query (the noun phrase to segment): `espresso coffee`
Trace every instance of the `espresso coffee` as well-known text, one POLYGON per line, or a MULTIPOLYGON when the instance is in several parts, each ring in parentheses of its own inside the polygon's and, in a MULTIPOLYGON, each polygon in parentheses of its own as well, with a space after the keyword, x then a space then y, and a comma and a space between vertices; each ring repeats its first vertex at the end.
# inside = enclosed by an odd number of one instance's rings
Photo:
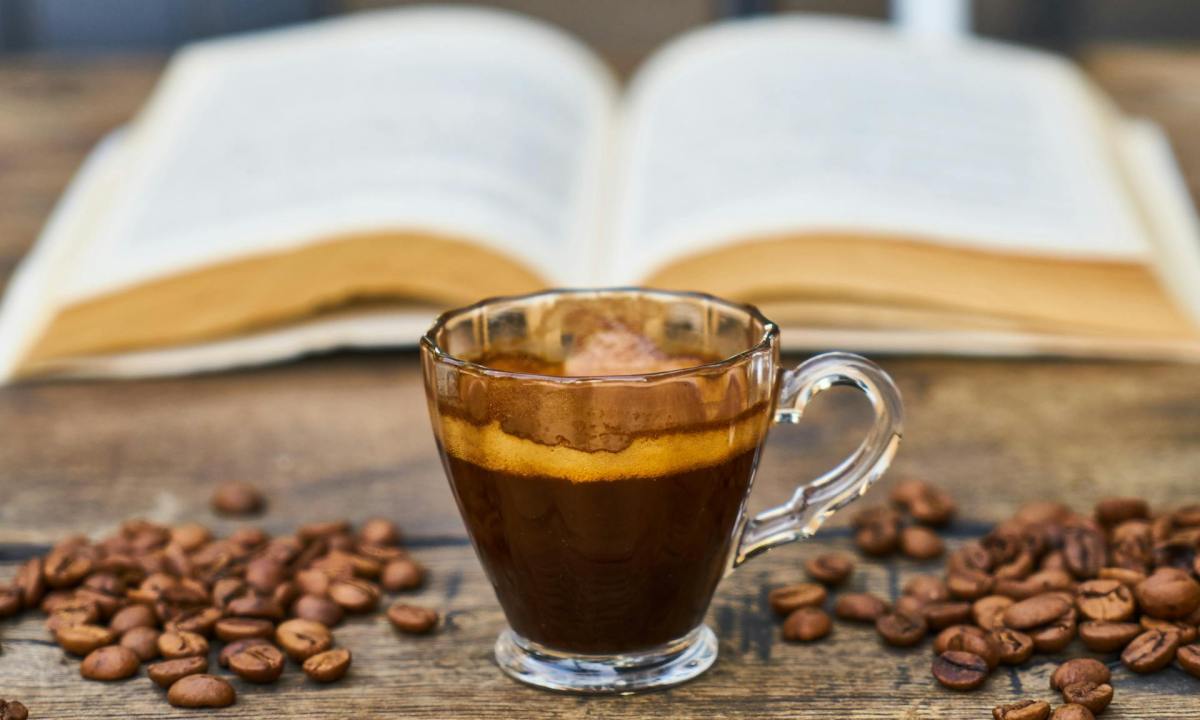
MULTIPOLYGON (((739 433, 747 440, 729 445, 739 426, 761 427, 767 409, 764 404, 720 427, 683 425, 672 432, 631 438, 624 450, 588 452, 542 444, 508 434, 496 426, 476 427, 450 418, 445 453, 449 478, 473 543, 513 629, 528 640, 551 649, 582 654, 633 652, 679 639, 699 625, 726 567, 734 532, 757 460, 757 431, 739 433), (569 454, 574 462, 561 462, 569 454)), ((703 358, 633 357, 618 350, 610 353, 607 366, 590 357, 587 371, 603 375, 636 366, 641 373, 704 363, 703 358)), ((476 362, 510 371, 565 376, 571 363, 549 363, 522 356, 492 356, 476 362)))

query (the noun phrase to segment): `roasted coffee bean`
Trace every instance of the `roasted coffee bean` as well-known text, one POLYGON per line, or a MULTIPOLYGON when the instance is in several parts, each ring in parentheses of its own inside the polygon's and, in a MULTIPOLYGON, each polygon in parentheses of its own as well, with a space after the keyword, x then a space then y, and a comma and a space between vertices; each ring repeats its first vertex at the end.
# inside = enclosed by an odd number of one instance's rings
POLYGON ((298 618, 313 620, 329 627, 335 626, 341 622, 343 615, 343 611, 340 605, 325 597, 313 595, 302 595, 294 604, 292 608, 292 614, 298 618))
POLYGON ((950 555, 947 562, 947 575, 959 573, 971 574, 980 573, 985 574, 989 573, 992 567, 992 558, 991 554, 980 541, 972 540, 963 544, 950 555))
POLYGON ((1051 720, 1095 720, 1093 713, 1084 706, 1076 704, 1065 704, 1056 709, 1051 717, 1051 720))
POLYGON ((1043 593, 1016 603, 1004 611, 1003 619, 1006 626, 1018 630, 1025 630, 1043 626, 1056 620, 1066 613, 1072 607, 1070 602, 1055 594, 1043 593))
POLYGON ((397 630, 407 634, 425 634, 431 632, 437 625, 439 618, 438 613, 431 609, 400 602, 396 602, 389 607, 387 614, 388 619, 397 630))
POLYGON ((159 657, 157 643, 160 633, 155 628, 147 627, 135 627, 128 630, 121 636, 119 644, 130 649, 143 663, 159 657))
POLYGON ((936 637, 934 644, 934 651, 939 654, 951 650, 970 652, 983 658, 990 669, 994 669, 1000 662, 1000 652, 994 641, 985 633, 977 627, 966 625, 958 625, 945 629, 936 637))
POLYGON ((873 623, 882 615, 888 611, 889 607, 887 602, 870 593, 845 593, 837 597, 834 608, 834 615, 840 619, 856 622, 873 623))
POLYGON ((194 656, 155 663, 147 667, 147 674, 152 681, 161 688, 168 688, 177 681, 184 677, 207 672, 209 664, 207 658, 200 656, 194 656))
POLYGON ((1116 580, 1097 579, 1081 583, 1077 589, 1076 605, 1080 613, 1088 619, 1097 621, 1118 622, 1126 620, 1133 616, 1137 609, 1133 594, 1128 587, 1116 580))
POLYGON ((1006 665, 1020 665, 1027 661, 1032 655, 1035 648, 1032 638, 1025 633, 1007 628, 1001 628, 989 633, 989 637, 997 648, 999 661, 1006 665))
POLYGON ((39 558, 33 558, 21 565, 12 581, 13 588, 17 590, 24 608, 29 609, 37 607, 46 591, 46 586, 43 571, 43 560, 39 558))
POLYGON ((827 598, 827 592, 822 585, 815 583, 800 583, 773 589, 768 596, 768 601, 773 611, 780 616, 787 616, 795 610, 801 607, 818 607, 824 604, 827 598))
POLYGON ((17 701, 13 700, 7 701, 0 698, 0 720, 27 720, 28 716, 28 711, 25 705, 17 701))
POLYGON ((1157 671, 1171 663, 1180 644, 1180 638, 1177 633, 1152 630, 1141 633, 1126 646, 1121 655, 1122 663, 1135 673, 1148 673, 1157 671))
POLYGON ((211 531, 206 527, 198 523, 186 523, 170 528, 170 542, 176 544, 189 553, 196 551, 212 539, 211 531))
POLYGON ((897 600, 894 607, 895 610, 909 614, 923 616, 925 607, 930 603, 917 597, 906 595, 902 595, 897 600))
POLYGON ((1113 687, 1106 683, 1098 683, 1086 681, 1068 685, 1062 689, 1062 695, 1065 702, 1081 705, 1085 707, 1094 714, 1099 714, 1109 705, 1113 697, 1113 687))
POLYGON ((77 599, 73 599, 64 603, 56 604, 56 608, 45 622, 46 629, 56 633, 59 629, 76 625, 95 623, 100 619, 101 615, 98 608, 94 603, 81 601, 77 599))
POLYGON ((1143 631, 1157 629, 1166 632, 1175 632, 1179 634, 1181 645, 1191 644, 1196 641, 1198 635, 1196 626, 1180 621, 1170 621, 1157 619, 1144 614, 1138 622, 1143 631))
POLYGON ((1098 684, 1110 682, 1111 672, 1105 664, 1092 658, 1076 658, 1063 663, 1053 672, 1050 678, 1050 688, 1057 690, 1061 690, 1069 685, 1085 682, 1090 682, 1098 684))
POLYGON ((251 618, 224 618, 216 623, 215 632, 218 638, 225 642, 231 642, 254 637, 269 638, 274 636, 275 628, 274 623, 268 620, 251 618))
POLYGON ((207 640, 199 634, 185 631, 169 631, 160 635, 158 639, 158 649, 161 656, 166 659, 174 659, 186 657, 207 655, 209 648, 207 640))
POLYGON ((320 623, 309 620, 293 619, 280 624, 276 631, 275 639, 278 644, 288 655, 298 662, 305 660, 313 655, 328 649, 332 646, 332 636, 328 628, 320 623))
POLYGON ((1079 637, 1084 645, 1091 651, 1105 653, 1123 649, 1126 645, 1143 632, 1143 628, 1137 623, 1128 622, 1118 623, 1110 623, 1090 621, 1079 624, 1078 631, 1079 637))
POLYGON ((994 720, 1047 720, 1051 712, 1051 705, 1045 701, 1026 700, 995 707, 992 712, 994 720))
POLYGON ((260 595, 255 593, 249 593, 233 598, 226 604, 225 611, 227 615, 273 620, 279 620, 283 618, 285 613, 282 607, 274 598, 260 595))
POLYGON ((226 481, 217 486, 212 496, 211 501, 212 508, 219 514, 233 516, 250 515, 259 513, 265 508, 265 499, 259 490, 249 483, 237 481, 226 481))
POLYGON ((22 604, 20 595, 18 591, 12 588, 0 587, 0 619, 10 617, 20 612, 22 604))
POLYGON ((250 647, 262 645, 272 645, 273 643, 267 640, 260 638, 250 638, 236 641, 227 644, 223 647, 218 655, 218 664, 222 667, 228 668, 229 659, 234 654, 250 647))
POLYGON ((948 576, 946 583, 951 596, 963 600, 974 600, 986 596, 991 593, 995 584, 995 579, 984 572, 964 570, 953 572, 948 576))
POLYGON ((1099 579, 1109 579, 1118 581, 1132 589, 1147 578, 1146 574, 1140 571, 1119 567, 1105 567, 1100 569, 1099 574, 1099 579))
POLYGON ((945 601, 950 599, 950 595, 944 581, 937 577, 930 575, 917 575, 910 579, 903 587, 903 595, 915 597, 925 602, 945 601))
MULTIPOLYGON (((296 582, 299 587, 302 594, 318 596, 326 596, 331 580, 327 574, 319 570, 311 569, 307 569, 298 572, 296 575, 296 582)), ((395 591, 386 586, 387 572, 385 569, 384 578, 384 587, 390 590, 395 591)))
POLYGON ((1149 515, 1149 507, 1145 500, 1139 498, 1119 497, 1102 499, 1095 507, 1095 519, 1102 525, 1111 527, 1126 521, 1136 519, 1146 519, 1149 515))
POLYGON ((931 629, 940 630, 950 626, 968 622, 971 618, 971 604, 966 602, 929 602, 923 608, 921 614, 931 629))
POLYGON ((56 641, 66 651, 77 656, 86 656, 98 648, 113 644, 117 639, 117 635, 111 629, 89 624, 82 624, 58 628, 55 632, 56 641))
POLYGON ((337 535, 347 534, 350 529, 349 521, 342 519, 336 519, 309 523, 301 526, 297 531, 297 536, 305 542, 337 535))
POLYGON ((165 630, 179 632, 190 632, 205 636, 211 636, 215 628, 216 623, 221 619, 222 611, 214 607, 205 607, 201 608, 191 608, 181 611, 165 624, 165 630))
POLYGON ((273 601, 281 607, 286 608, 290 607, 293 603, 301 594, 299 586, 294 582, 289 580, 277 585, 271 596, 273 601))
POLYGON ((1099 570, 1105 563, 1106 547, 1103 535, 1093 528, 1082 526, 1064 527, 1063 550, 1068 569, 1075 578, 1082 580, 1095 578, 1098 574, 1099 570))
POLYGON ((1000 595, 993 595, 978 599, 971 605, 971 615, 974 621, 978 626, 987 630, 994 630, 1004 626, 1003 616, 1005 611, 1015 603, 1013 599, 1000 595))
POLYGON ((391 521, 383 518, 370 518, 363 523, 358 534, 358 541, 366 545, 379 546, 391 546, 399 544, 401 539, 401 534, 397 525, 391 521))
POLYGON ((1034 644, 1035 650, 1042 653, 1054 653, 1065 649, 1075 637, 1077 629, 1076 610, 1072 607, 1062 616, 1050 624, 1030 630, 1029 634, 1034 644))
POLYGON ((1027 550, 1022 550, 1020 554, 1010 561, 995 568, 992 574, 999 580, 1019 580, 1027 577, 1034 571, 1035 567, 1034 555, 1027 550))
POLYGON ((897 612, 889 612, 879 617, 875 622, 876 631, 887 644, 898 647, 909 647, 920 643, 930 629, 924 618, 897 612))
POLYGON ((823 553, 807 560, 804 564, 805 573, 813 580, 828 586, 839 586, 849 578, 855 567, 855 561, 850 557, 841 553, 823 553))
POLYGON ((1180 667, 1189 674, 1200 679, 1200 644, 1193 643, 1179 648, 1176 655, 1176 659, 1180 667))
POLYGON ((928 560, 941 556, 944 552, 944 543, 936 533, 926 527, 918 526, 909 526, 902 531, 900 537, 900 548, 902 553, 908 557, 919 560, 928 560))
POLYGON ((353 658, 349 650, 342 648, 337 648, 317 654, 304 661, 302 668, 306 675, 314 681, 322 683, 334 682, 341 679, 349 669, 353 658))
POLYGON ((1136 586, 1135 593, 1139 604, 1143 612, 1159 619, 1174 619, 1186 617, 1200 607, 1200 584, 1187 575, 1159 571, 1136 586))
POLYGON ((975 689, 982 685, 988 677, 989 671, 987 663, 980 657, 968 652, 951 650, 937 655, 932 662, 932 674, 938 682, 949 689, 962 691, 975 689))
POLYGON ((148 627, 152 628, 157 626, 157 618, 154 612, 149 606, 134 604, 121 609, 112 617, 109 624, 111 629, 118 634, 123 634, 134 627, 148 627))
POLYGON ((284 654, 273 645, 265 644, 250 646, 230 655, 228 659, 228 668, 244 680, 255 683, 268 683, 276 681, 282 674, 285 664, 284 654))
POLYGON ((329 586, 328 596, 348 613, 364 613, 373 610, 378 606, 380 594, 376 586, 366 580, 351 579, 335 581, 329 586))
POLYGON ((1001 579, 996 582, 994 588, 995 594, 1007 596, 1017 600, 1023 600, 1043 593, 1055 591, 1066 591, 1074 588, 1074 579, 1069 573, 1061 569, 1043 569, 1022 580, 1010 579, 1001 579))
POLYGON ((901 530, 899 514, 887 508, 872 508, 864 511, 855 518, 856 531, 855 542, 860 551, 867 555, 881 557, 894 553, 898 548, 901 530))
POLYGON ((889 494, 889 498, 892 503, 906 509, 916 499, 930 492, 932 487, 929 483, 922 479, 902 479, 895 484, 892 490, 889 494))
POLYGON ((949 494, 938 488, 931 487, 930 491, 914 499, 908 506, 908 510, 913 519, 920 523, 931 526, 938 527, 946 525, 953 517, 956 511, 956 506, 949 494))
POLYGON ((94 650, 85 657, 80 666, 80 673, 85 679, 101 681, 110 681, 128 678, 136 673, 140 664, 138 657, 129 649, 119 645, 109 645, 94 650))
POLYGON ((57 548, 46 556, 43 569, 46 586, 55 589, 70 588, 78 585, 90 574, 93 568, 92 556, 89 548, 74 547, 57 548))
POLYGON ((215 708, 226 707, 235 703, 236 693, 233 687, 224 679, 209 674, 194 674, 182 678, 170 686, 167 696, 169 702, 172 706, 184 708, 215 708))
POLYGON ((782 636, 785 640, 795 642, 810 642, 824 637, 829 634, 832 627, 832 622, 830 616, 818 607, 805 606, 798 608, 789 614, 782 627, 782 636))
POLYGON ((284 564, 268 557, 257 557, 246 566, 245 579, 248 584, 262 594, 269 595, 276 587, 287 579, 287 572, 284 564))

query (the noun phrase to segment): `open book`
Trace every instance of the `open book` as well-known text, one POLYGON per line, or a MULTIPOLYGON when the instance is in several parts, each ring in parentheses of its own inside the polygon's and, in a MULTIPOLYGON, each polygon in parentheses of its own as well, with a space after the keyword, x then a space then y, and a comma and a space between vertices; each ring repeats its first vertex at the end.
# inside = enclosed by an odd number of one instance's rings
POLYGON ((757 304, 784 328, 785 346, 880 351, 1200 358, 1200 240, 1194 213, 1164 141, 1153 127, 1126 121, 1071 64, 1046 54, 980 41, 928 45, 900 38, 883 25, 809 17, 779 17, 720 25, 688 34, 659 52, 633 78, 625 93, 599 59, 572 38, 532 20, 487 10, 421 8, 369 14, 192 46, 178 54, 137 120, 99 146, 78 174, 9 290, 0 319, 0 371, 5 376, 163 374, 264 362, 341 346, 412 346, 439 308, 552 286, 642 285, 699 290, 757 304))

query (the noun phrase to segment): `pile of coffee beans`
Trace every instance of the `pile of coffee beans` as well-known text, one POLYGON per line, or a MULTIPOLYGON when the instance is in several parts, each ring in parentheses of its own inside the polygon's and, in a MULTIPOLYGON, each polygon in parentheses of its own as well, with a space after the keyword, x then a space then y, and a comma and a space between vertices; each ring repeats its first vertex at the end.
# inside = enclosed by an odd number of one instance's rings
MULTIPOLYGON (((838 619, 873 624, 883 643, 900 647, 915 646, 934 633, 932 675, 943 687, 965 691, 981 687, 997 665, 1021 665, 1036 653, 1051 654, 1065 650, 1076 638, 1094 654, 1117 654, 1128 669, 1139 674, 1156 672, 1174 663, 1189 674, 1200 678, 1200 581, 1200 506, 1188 506, 1152 515, 1146 501, 1134 498, 1111 498, 1100 502, 1088 516, 1077 513, 1060 503, 1040 502, 1025 506, 981 539, 968 541, 948 555, 943 576, 919 575, 908 581, 895 605, 869 593, 842 593, 832 605, 838 619)), ((1077 658, 1061 665, 1050 681, 1064 703, 1051 713, 1050 702, 1026 700, 994 708, 995 720, 1089 719, 1102 712, 1114 698, 1107 666, 1092 658, 1077 658)), ((828 635, 832 625, 824 610, 828 588, 842 584, 853 571, 854 560, 841 555, 821 555, 806 562, 805 570, 814 581, 776 589, 769 595, 773 610, 786 618, 781 633, 789 641, 812 641, 828 635)), ((954 508, 946 494, 916 480, 898 485, 891 498, 896 508, 869 508, 855 517, 856 543, 865 554, 879 556, 886 545, 901 549, 902 509, 917 519, 916 506, 927 520, 929 506, 954 508)))
MULTIPOLYGON (((221 642, 216 662, 246 683, 262 684, 278 681, 291 659, 313 682, 328 683, 341 679, 352 665, 351 651, 336 646, 332 631, 346 616, 374 612, 384 593, 416 589, 424 582, 425 570, 400 545, 400 530, 390 521, 372 518, 356 530, 345 520, 302 525, 293 536, 272 537, 257 528, 243 527, 224 538, 216 538, 207 527, 192 523, 169 527, 141 520, 126 521, 116 533, 95 543, 82 536, 61 540, 46 556, 32 558, 20 567, 10 586, 0 585, 0 618, 38 608, 47 616, 46 627, 66 653, 82 658, 79 673, 88 680, 111 681, 133 677, 145 663, 147 677, 166 691, 169 704, 186 708, 219 708, 235 703, 237 692, 227 677, 209 673, 210 651, 221 642)), ((396 601, 386 614, 398 632, 426 634, 438 626, 437 611, 396 601)), ((262 500, 238 487, 222 500, 234 514, 262 509, 262 500)), ((18 702, 0 700, 0 720, 24 720, 27 710, 18 702)))

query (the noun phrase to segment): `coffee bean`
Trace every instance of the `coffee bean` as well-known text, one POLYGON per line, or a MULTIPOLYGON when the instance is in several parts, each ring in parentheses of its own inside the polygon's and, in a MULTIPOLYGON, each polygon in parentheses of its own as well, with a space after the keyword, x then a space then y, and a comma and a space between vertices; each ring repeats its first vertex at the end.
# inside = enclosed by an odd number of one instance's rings
POLYGON ((74 587, 81 583, 93 569, 93 563, 91 555, 78 546, 55 548, 44 560, 43 572, 46 585, 51 588, 58 589, 74 587))
POLYGON ((136 627, 145 627, 152 628, 157 626, 157 618, 154 612, 149 606, 134 604, 119 610, 111 619, 109 624, 111 629, 118 634, 122 634, 136 627))
POLYGON ((280 584, 286 580, 287 574, 284 564, 268 557, 257 557, 246 566, 245 578, 246 582, 257 591, 265 595, 270 594, 280 584))
POLYGON ((1050 688, 1060 690, 1069 685, 1085 682, 1090 682, 1098 684, 1110 682, 1111 674, 1109 669, 1103 662, 1090 658, 1076 658, 1061 664, 1052 674, 1050 678, 1050 688))
POLYGON ((856 527, 855 542, 860 551, 869 556, 881 557, 894 553, 899 545, 900 533, 900 518, 898 514, 886 508, 871 508, 856 516, 856 527))
POLYGON ((301 526, 297 531, 297 535, 302 541, 307 542, 318 539, 323 539, 333 536, 347 534, 350 529, 349 521, 342 519, 335 519, 309 523, 301 526))
POLYGON ((1171 621, 1154 618, 1144 614, 1138 622, 1143 631, 1157 629, 1166 632, 1174 632, 1179 634, 1181 645, 1191 644, 1197 640, 1197 627, 1182 621, 1171 621))
POLYGON ((921 614, 931 629, 940 630, 950 626, 968 622, 971 617, 971 604, 966 602, 930 602, 923 607, 921 614))
POLYGON ((285 614, 283 608, 274 598, 251 592, 234 598, 227 603, 225 610, 227 615, 273 620, 282 620, 285 614))
POLYGON ((969 652, 951 650, 937 655, 932 664, 932 674, 938 682, 949 689, 962 691, 975 689, 982 685, 988 677, 989 671, 987 664, 982 658, 969 652))
POLYGON ((223 679, 209 674, 194 674, 182 678, 170 686, 167 696, 169 702, 172 706, 184 708, 217 708, 230 706, 236 702, 236 693, 233 687, 223 679))
POLYGON ((0 720, 27 720, 28 716, 28 711, 25 705, 15 700, 7 701, 0 699, 0 720))
POLYGON ((923 617, 894 612, 889 612, 879 617, 875 622, 876 631, 887 644, 898 647, 908 647, 920 643, 928 631, 928 625, 923 617))
POLYGON ((55 631, 56 642, 67 652, 77 656, 85 656, 97 649, 116 642, 118 636, 111 629, 89 624, 62 627, 55 631))
POLYGON ((805 606, 798 608, 788 615, 782 629, 782 636, 786 641, 801 642, 808 642, 822 638, 829 634, 832 627, 832 622, 830 616, 818 607, 805 606))
POLYGON ((989 633, 989 637, 997 648, 1000 662, 1006 665, 1020 665, 1027 661, 1032 655, 1035 648, 1033 639, 1025 633, 1007 628, 1000 628, 989 633))
POLYGON ((118 645, 109 645, 94 650, 85 657, 80 666, 80 673, 85 679, 101 681, 112 681, 128 678, 136 673, 140 664, 138 657, 129 649, 118 645))
POLYGON ((1095 720, 1093 713, 1084 706, 1076 704, 1065 704, 1056 709, 1051 717, 1051 720, 1095 720))
POLYGON ((342 621, 343 611, 341 607, 326 597, 313 595, 303 595, 292 605, 292 614, 298 618, 316 621, 328 627, 334 627, 342 621))
POLYGON ((1103 579, 1109 579, 1118 581, 1132 589, 1147 578, 1146 574, 1140 571, 1119 567, 1105 567, 1100 569, 1098 578, 1103 579))
POLYGON ((212 496, 211 501, 212 508, 219 514, 232 516, 253 515, 261 512, 265 506, 265 499, 259 490, 249 483, 237 481, 226 481, 217 486, 212 496))
MULTIPOLYGON (((320 570, 310 569, 300 571, 296 575, 296 582, 299 587, 302 594, 326 597, 331 580, 329 576, 320 570)), ((386 569, 384 576, 386 581, 386 569)))
POLYGON ((1097 503, 1095 510, 1096 520, 1102 525, 1111 527, 1126 521, 1136 519, 1146 519, 1149 515, 1149 507, 1145 500, 1137 498, 1118 497, 1120 498, 1106 498, 1097 503))
POLYGON ((1099 714, 1109 705, 1113 697, 1113 687, 1106 683, 1099 683, 1086 681, 1068 685, 1062 688, 1062 695, 1065 702, 1081 705, 1085 707, 1094 714, 1099 714))
POLYGON ((940 527, 949 523, 956 511, 956 505, 947 492, 932 487, 930 491, 915 499, 908 506, 908 510, 914 520, 925 525, 940 527))
POLYGON ((285 660, 283 653, 273 645, 267 644, 248 646, 228 657, 228 668, 244 680, 255 683, 270 683, 278 679, 284 670, 285 660))
POLYGON ((1126 620, 1133 616, 1137 609, 1133 594, 1127 586, 1116 580, 1103 579, 1085 581, 1077 587, 1076 605, 1080 613, 1090 620, 1113 622, 1118 622, 1126 620))
POLYGON ((158 639, 158 649, 161 656, 167 659, 174 659, 186 657, 207 655, 209 648, 207 640, 199 634, 185 631, 169 631, 160 635, 158 639))
POLYGON ((364 522, 359 530, 358 539, 362 544, 376 546, 393 546, 399 544, 401 539, 401 534, 397 525, 391 521, 383 518, 371 518, 364 522))
POLYGON ((309 678, 317 682, 325 683, 334 682, 341 679, 349 669, 353 658, 349 650, 342 648, 337 648, 320 653, 309 658, 303 663, 302 669, 309 678))
POLYGON ((1200 644, 1189 644, 1178 649, 1176 659, 1180 667, 1189 674, 1200 679, 1200 644))
POLYGON ((387 616, 392 625, 398 630, 407 634, 427 634, 435 628, 439 619, 438 613, 431 609, 396 601, 387 611, 387 616))
POLYGON ((1077 629, 1076 611, 1072 606, 1065 614, 1050 624, 1037 628, 1029 630, 1029 634, 1034 644, 1035 650, 1042 653, 1054 653, 1063 650, 1074 639, 1077 629))
POLYGON ((985 632, 974 626, 966 625, 956 625, 942 631, 934 641, 934 651, 939 654, 951 650, 970 652, 983 658, 990 669, 994 669, 1000 661, 1000 654, 999 649, 995 643, 985 632))
POLYGON ((887 602, 870 593, 846 593, 837 597, 834 608, 834 614, 841 619, 856 622, 873 623, 890 608, 887 602))
POLYGON ((159 657, 157 643, 160 633, 153 627, 135 627, 128 630, 121 636, 119 644, 130 649, 143 663, 159 657))
POLYGON ((224 668, 228 667, 230 657, 238 652, 251 647, 263 645, 272 645, 271 641, 260 638, 246 638, 248 639, 238 640, 227 644, 223 647, 218 655, 218 664, 224 668))
POLYGON ((76 599, 54 605, 55 609, 45 623, 46 628, 53 633, 62 628, 83 624, 89 624, 97 622, 101 616, 98 608, 94 603, 81 601, 76 599))
POLYGON ((906 595, 902 595, 897 600, 894 607, 895 610, 909 614, 923 616, 925 607, 930 603, 917 597, 906 595))
POLYGON ((328 592, 330 598, 347 612, 352 613, 364 613, 373 610, 378 606, 380 594, 377 588, 368 581, 356 579, 334 581, 331 585, 328 592))
POLYGON ((1004 611, 1003 619, 1006 626, 1018 630, 1026 630, 1045 625, 1059 618, 1071 608, 1071 603, 1056 595, 1048 593, 1043 593, 1016 603, 1004 611))
POLYGON ((206 637, 212 635, 216 624, 221 619, 222 611, 214 607, 201 607, 182 610, 165 624, 165 630, 170 631, 195 633, 206 637))
POLYGON ((310 620, 294 619, 280 624, 276 631, 276 642, 288 655, 299 663, 318 653, 328 649, 332 646, 332 635, 326 626, 310 620))
POLYGON ((908 580, 902 590, 903 595, 915 597, 925 602, 944 601, 950 599, 949 591, 944 581, 937 577, 930 575, 917 575, 908 580))
POLYGON ((971 607, 971 614, 974 621, 978 626, 987 630, 994 630, 1004 626, 1003 616, 1005 611, 1015 603, 1013 599, 1000 595, 991 595, 976 600, 971 607))
POLYGON ((1121 623, 1112 623, 1089 621, 1080 624, 1078 630, 1079 637, 1084 645, 1091 651, 1105 653, 1116 651, 1121 649, 1144 631, 1138 623, 1125 622, 1121 623))
POLYGON ((994 592, 1020 601, 1046 592, 1071 590, 1074 586, 1074 579, 1069 573, 1061 569, 1044 569, 1022 580, 1006 579, 998 580, 995 584, 994 592))
POLYGON ((813 580, 828 586, 839 586, 849 578, 855 567, 855 561, 850 557, 841 553, 824 553, 806 560, 804 566, 805 572, 813 580))
POLYGON ((1175 619, 1188 616, 1200 606, 1200 584, 1185 574, 1178 574, 1163 572, 1158 572, 1137 585, 1135 592, 1139 604, 1144 612, 1154 617, 1164 619, 1175 619))
POLYGON ((934 532, 926 527, 916 526, 909 526, 902 531, 900 537, 900 548, 903 554, 911 558, 919 560, 928 560, 941 556, 944 551, 944 544, 940 537, 934 532))
POLYGON ((1132 671, 1138 673, 1148 673, 1157 671, 1171 663, 1180 644, 1180 639, 1177 633, 1152 630, 1141 633, 1126 646, 1121 655, 1122 662, 1132 671))
POLYGON ((265 638, 270 638, 274 636, 275 628, 274 624, 269 620, 250 618, 224 618, 216 623, 215 632, 218 638, 225 642, 231 642, 254 637, 265 638))
POLYGON ((161 688, 168 688, 183 677, 207 672, 209 664, 207 658, 200 656, 193 656, 154 663, 147 667, 147 674, 152 681, 161 688))
POLYGON ((960 570, 951 572, 946 581, 947 587, 952 597, 964 600, 976 600, 991 593, 996 582, 994 578, 982 571, 960 570))
POLYGON ((826 601, 827 593, 824 587, 816 583, 800 583, 773 589, 768 596, 768 601, 772 609, 777 615, 786 616, 800 607, 819 607, 826 601))
POLYGON ((1103 535, 1093 528, 1082 526, 1064 527, 1063 548, 1068 570, 1079 580, 1095 578, 1098 574, 1100 567, 1105 564, 1106 548, 1103 535))
POLYGON ((20 593, 14 588, 4 587, 0 587, 0 619, 10 617, 20 612, 22 604, 20 593))
POLYGON ((995 707, 992 712, 994 720, 1047 720, 1051 712, 1051 706, 1045 701, 1024 700, 1019 702, 995 707))

